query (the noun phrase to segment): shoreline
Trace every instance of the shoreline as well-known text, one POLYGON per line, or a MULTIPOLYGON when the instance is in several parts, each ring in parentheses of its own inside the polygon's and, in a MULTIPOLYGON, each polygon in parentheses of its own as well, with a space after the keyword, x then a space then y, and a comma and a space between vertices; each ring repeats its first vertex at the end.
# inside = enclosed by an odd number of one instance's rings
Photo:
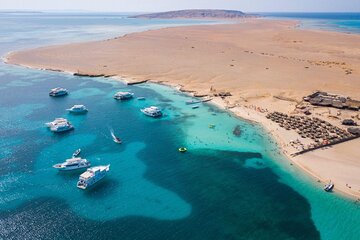
MULTIPOLYGON (((210 101, 214 105, 219 108, 230 112, 240 119, 252 122, 261 126, 266 132, 274 140, 280 151, 279 153, 286 158, 290 165, 295 165, 298 169, 302 171, 313 180, 319 183, 327 183, 328 181, 320 176, 310 169, 301 164, 297 161, 296 157, 292 157, 289 152, 291 149, 288 147, 286 147, 286 140, 279 134, 275 134, 276 128, 277 128, 276 124, 266 123, 266 118, 256 111, 244 107, 238 106, 235 108, 227 108, 225 103, 221 101, 223 100, 218 98, 210 101)), ((336 184, 333 188, 337 191, 334 193, 351 200, 360 200, 360 194, 338 186, 336 184)))
MULTIPOLYGON (((279 128, 278 125, 265 118, 265 112, 260 112, 255 109, 263 104, 268 112, 265 102, 268 101, 268 97, 277 104, 286 112, 291 112, 296 102, 289 102, 282 100, 273 100, 279 95, 275 94, 267 96, 265 92, 264 95, 258 94, 255 87, 250 93, 256 92, 254 96, 245 97, 240 96, 246 100, 242 102, 235 100, 231 96, 224 101, 219 97, 215 97, 209 102, 220 108, 229 111, 239 118, 260 124, 266 131, 276 142, 283 156, 286 157, 290 164, 295 164, 301 171, 318 181, 325 182, 330 179, 321 175, 304 163, 301 157, 291 157, 290 154, 294 149, 286 143, 294 136, 279 128)), ((163 79, 154 80, 156 76, 140 74, 140 77, 129 73, 121 74, 111 73, 113 74, 92 71, 88 72, 82 70, 77 72, 72 71, 63 66, 56 68, 50 66, 40 67, 29 64, 15 63, 9 59, 18 52, 11 52, 4 57, 4 63, 8 64, 12 64, 32 69, 62 72, 74 75, 89 77, 107 77, 124 82, 129 85, 148 81, 152 83, 165 85, 174 88, 179 91, 184 92, 192 96, 197 94, 202 95, 208 95, 212 92, 202 90, 204 85, 201 84, 197 85, 184 83, 176 80, 170 81, 163 79)), ((338 185, 335 179, 335 192, 343 196, 358 200, 360 197, 360 192, 347 188, 347 182, 345 187, 342 180, 338 185)), ((124 37, 116 38, 114 40, 127 38, 129 36, 133 38, 134 35, 146 36, 149 31, 141 33, 126 35, 124 37)), ((202 31, 202 26, 187 26, 185 27, 173 27, 170 30, 175 29, 198 28, 202 31)), ((310 31, 314 34, 321 34, 322 30, 310 31)), ((320 150, 325 157, 327 150, 320 150)), ((109 40, 97 41, 94 43, 103 43, 109 40)), ((60 48, 67 45, 62 45, 49 48, 60 48)), ((29 51, 43 50, 48 48, 46 47, 29 51)), ((165 28, 159 31, 170 31, 169 28, 165 28)), ((157 30, 150 30, 150 32, 160 32, 157 30)), ((330 31, 329 35, 335 34, 330 31)), ((71 45, 82 45, 81 43, 71 45)), ((239 91, 243 94, 245 91, 239 91)), ((279 96, 282 96, 281 90, 279 96)), ((280 25, 278 28, 284 27, 280 25)), ((267 54, 259 54, 267 56, 267 54)), ((289 99, 293 98, 290 95, 289 99)), ((318 115, 316 108, 315 111, 318 115)), ((334 67, 337 67, 335 63, 334 67)), ((290 25, 285 25, 285 27, 290 25)), ((206 84, 210 85, 211 83, 206 84)))

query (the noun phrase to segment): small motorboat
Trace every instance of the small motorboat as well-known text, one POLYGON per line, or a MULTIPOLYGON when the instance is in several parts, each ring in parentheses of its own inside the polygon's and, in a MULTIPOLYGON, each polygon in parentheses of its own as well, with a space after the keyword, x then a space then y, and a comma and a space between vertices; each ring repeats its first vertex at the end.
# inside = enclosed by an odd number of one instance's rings
POLYGON ((178 150, 179 152, 184 153, 187 151, 187 148, 183 147, 180 147, 178 150))
POLYGON ((200 107, 199 105, 194 105, 196 106, 192 106, 192 109, 196 109, 200 107))
POLYGON ((331 192, 334 187, 334 184, 331 182, 330 182, 324 186, 324 190, 327 192, 331 192))
POLYGON ((147 98, 143 97, 138 97, 137 100, 145 100, 147 98))
POLYGON ((120 138, 115 136, 115 135, 113 131, 111 131, 111 135, 112 137, 114 142, 118 144, 121 144, 122 142, 120 138))
POLYGON ((72 155, 73 158, 75 158, 79 156, 81 152, 81 149, 77 149, 72 155))
POLYGON ((208 127, 212 129, 216 128, 215 127, 215 125, 211 124, 210 123, 208 127))

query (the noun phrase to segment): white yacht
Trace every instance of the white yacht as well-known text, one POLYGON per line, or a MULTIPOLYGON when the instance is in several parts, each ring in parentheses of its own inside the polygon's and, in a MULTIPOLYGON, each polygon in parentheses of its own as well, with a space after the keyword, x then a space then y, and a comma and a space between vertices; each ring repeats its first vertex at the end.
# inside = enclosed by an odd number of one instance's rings
POLYGON ((53 132, 63 132, 71 130, 74 128, 72 124, 71 123, 67 121, 68 122, 62 122, 50 127, 50 130, 53 132))
POLYGON ((154 106, 150 106, 150 107, 142 109, 141 108, 141 112, 142 112, 146 115, 152 117, 158 117, 162 116, 162 112, 159 108, 154 106))
POLYGON ((125 92, 118 92, 114 95, 114 99, 119 100, 125 100, 133 98, 134 94, 135 93, 125 92))
POLYGON ((68 109, 65 109, 71 113, 76 113, 78 114, 85 113, 89 110, 83 105, 74 105, 74 106, 68 109))
POLYGON ((91 163, 88 160, 77 157, 79 158, 75 158, 67 159, 65 162, 53 165, 53 167, 62 171, 66 171, 75 170, 79 169, 86 168, 90 167, 91 163))
POLYGON ((87 169, 87 171, 81 174, 77 183, 77 187, 83 189, 85 189, 91 186, 106 176, 106 175, 109 170, 110 165, 105 165, 107 166, 98 166, 92 167, 87 169))
POLYGON ((67 95, 68 93, 67 89, 58 87, 56 88, 54 88, 50 90, 49 95, 50 96, 54 97, 67 95))
POLYGON ((65 123, 69 121, 68 120, 64 118, 55 118, 55 120, 51 122, 45 123, 46 126, 50 128, 51 127, 61 123, 65 123))

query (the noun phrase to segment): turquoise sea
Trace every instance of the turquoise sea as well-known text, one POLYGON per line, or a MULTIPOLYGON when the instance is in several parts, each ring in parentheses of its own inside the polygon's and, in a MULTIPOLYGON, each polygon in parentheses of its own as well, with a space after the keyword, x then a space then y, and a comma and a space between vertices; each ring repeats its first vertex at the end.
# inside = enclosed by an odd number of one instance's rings
MULTIPOLYGON (((109 78, 94 78, 78 77, 63 73, 34 70, 0 63, 0 239, 195 239, 337 239, 356 240, 360 235, 360 205, 335 193, 327 194, 322 190, 322 186, 293 166, 282 156, 272 138, 259 126, 238 118, 209 104, 203 104, 197 110, 184 103, 192 98, 165 86, 150 84, 128 86, 109 78), (111 164, 111 170, 104 179, 91 189, 84 191, 77 188, 76 183, 80 172, 70 173, 60 173, 50 166, 69 158, 76 148, 82 148, 82 156, 91 161, 93 165, 111 164), (63 134, 53 134, 43 125, 57 117, 67 117, 73 124, 76 130, 63 134), (138 109, 152 104, 162 108, 165 115, 162 119, 154 119, 144 116, 138 109), (121 90, 134 92, 137 97, 146 97, 145 101, 132 100, 124 102, 115 101, 112 97, 114 93, 121 90), (54 99, 48 96, 49 89, 58 86, 66 87, 70 92, 69 96, 54 99), (85 115, 70 115, 64 110, 75 104, 85 104, 90 111, 85 115), (123 144, 118 145, 111 141, 110 128, 123 139, 123 144), (232 130, 239 125, 242 135, 236 137, 232 130), (188 152, 181 154, 177 149, 181 146, 187 146, 188 152)), ((123 14, 0 13, 0 50, 1 56, 11 51, 51 44, 107 38, 131 32, 162 27, 189 24, 208 24, 213 22, 173 20, 144 20, 130 19, 123 14)))
POLYGON ((260 15, 268 18, 283 19, 300 20, 300 27, 308 29, 317 29, 335 31, 360 34, 360 13, 356 12, 338 13, 331 13, 321 12, 323 13, 309 12, 305 13, 301 12, 295 12, 289 13, 284 12, 280 13, 259 13, 260 15))

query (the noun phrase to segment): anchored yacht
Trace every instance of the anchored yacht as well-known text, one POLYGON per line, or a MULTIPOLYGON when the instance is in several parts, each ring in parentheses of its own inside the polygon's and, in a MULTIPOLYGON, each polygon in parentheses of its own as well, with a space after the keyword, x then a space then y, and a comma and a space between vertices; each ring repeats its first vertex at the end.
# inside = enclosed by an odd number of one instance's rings
POLYGON ((154 106, 150 106, 150 107, 142 109, 141 108, 141 112, 142 112, 146 115, 152 117, 158 117, 162 116, 162 112, 159 108, 154 106))
POLYGON ((104 178, 109 170, 110 165, 105 165, 107 166, 98 166, 92 167, 87 169, 87 171, 81 174, 77 183, 77 187, 81 189, 86 189, 96 183, 103 178, 104 178))
POLYGON ((61 123, 65 123, 69 121, 68 120, 64 118, 55 118, 55 120, 51 122, 45 123, 46 126, 50 128, 51 127, 61 123))
POLYGON ((80 113, 85 113, 89 110, 83 105, 74 105, 74 106, 68 109, 65 109, 71 113, 82 114, 80 113))
POLYGON ((50 127, 50 130, 53 132, 58 132, 56 133, 68 131, 73 129, 74 128, 72 124, 69 122, 63 122, 65 123, 60 123, 50 127))
POLYGON ((125 92, 118 92, 114 95, 114 99, 119 100, 125 100, 133 98, 134 94, 135 93, 125 92))
POLYGON ((67 95, 68 93, 67 89, 58 87, 56 88, 54 88, 50 90, 49 95, 50 96, 55 97, 67 95))
POLYGON ((53 165, 53 167, 62 171, 66 171, 75 170, 79 169, 86 168, 90 167, 91 163, 88 160, 78 157, 76 158, 67 159, 65 162, 53 165))

